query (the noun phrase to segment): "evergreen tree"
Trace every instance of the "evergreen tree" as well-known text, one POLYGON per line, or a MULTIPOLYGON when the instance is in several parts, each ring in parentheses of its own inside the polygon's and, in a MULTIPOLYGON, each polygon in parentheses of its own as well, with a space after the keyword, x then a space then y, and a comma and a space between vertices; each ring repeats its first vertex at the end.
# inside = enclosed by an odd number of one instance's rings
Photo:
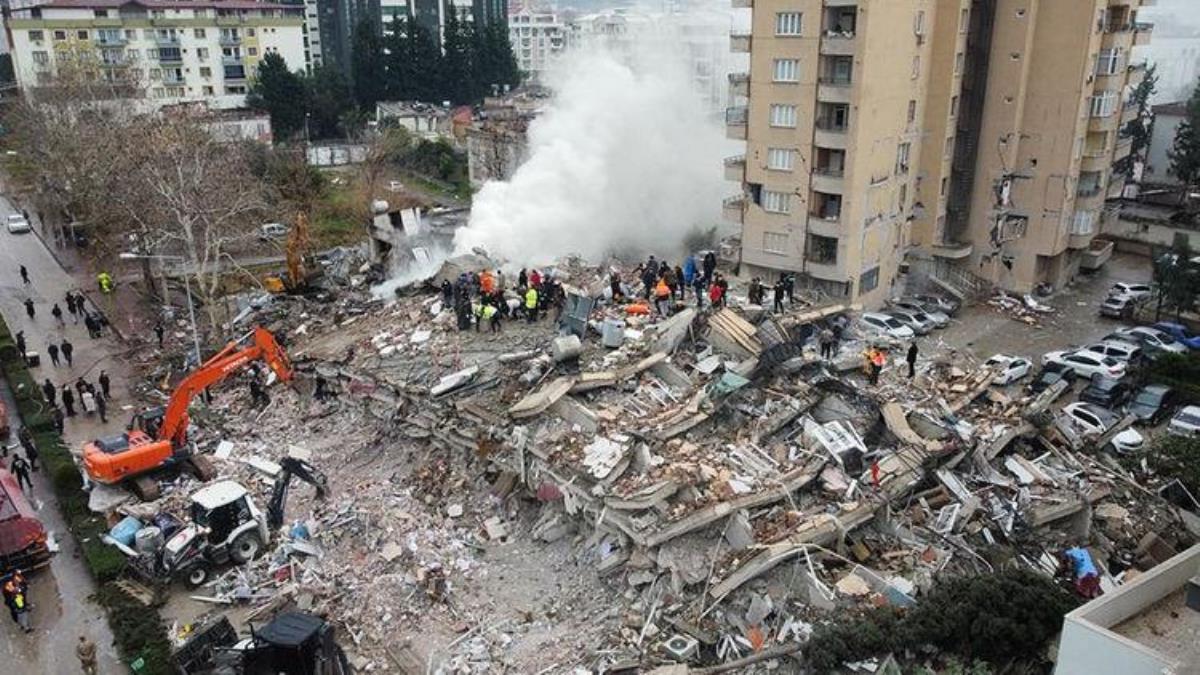
POLYGON ((442 54, 435 36, 424 26, 419 23, 410 15, 406 23, 406 33, 408 42, 409 56, 408 66, 410 70, 412 83, 411 92, 413 99, 428 102, 440 102, 445 99, 444 84, 441 75, 443 71, 442 54))
POLYGON ((303 129, 305 116, 305 87, 301 76, 288 70, 286 63, 278 53, 270 52, 265 55, 259 65, 247 97, 247 106, 267 112, 270 117, 274 138, 282 140, 291 138, 303 129))
POLYGON ((1168 153, 1172 173, 1185 187, 1181 192, 1181 200, 1186 198, 1187 194, 1200 186, 1200 85, 1193 92, 1188 102, 1185 118, 1177 128, 1173 147, 1168 153))
POLYGON ((317 66, 306 80, 310 138, 318 139, 333 138, 344 136, 341 124, 342 117, 353 108, 353 102, 348 85, 340 69, 333 65, 317 66))
POLYGON ((471 103, 478 100, 478 86, 476 82, 472 30, 471 24, 460 17, 457 8, 451 3, 447 1, 446 10, 445 34, 443 42, 443 53, 441 74, 445 98, 455 104, 471 103))
POLYGON ((351 61, 351 75, 355 102, 363 112, 372 113, 376 103, 384 98, 387 76, 384 60, 383 42, 379 28, 369 17, 364 17, 355 28, 351 61))
POLYGON ((1149 65, 1143 79, 1132 92, 1127 105, 1135 105, 1138 109, 1138 116, 1126 124, 1121 135, 1132 138, 1130 154, 1117 161, 1114 165, 1114 172, 1124 174, 1127 178, 1132 178, 1135 160, 1144 159, 1144 151, 1149 146, 1152 120, 1149 102, 1155 92, 1158 79, 1154 65, 1149 65))
POLYGON ((403 17, 395 16, 392 21, 384 38, 384 45, 386 49, 385 61, 386 73, 386 83, 385 92, 389 100, 412 100, 412 82, 410 64, 409 42, 406 38, 406 21, 403 17))
POLYGON ((495 21, 488 25, 489 42, 493 64, 495 82, 499 84, 506 84, 514 87, 520 84, 521 76, 516 58, 509 37, 508 25, 501 21, 495 21))

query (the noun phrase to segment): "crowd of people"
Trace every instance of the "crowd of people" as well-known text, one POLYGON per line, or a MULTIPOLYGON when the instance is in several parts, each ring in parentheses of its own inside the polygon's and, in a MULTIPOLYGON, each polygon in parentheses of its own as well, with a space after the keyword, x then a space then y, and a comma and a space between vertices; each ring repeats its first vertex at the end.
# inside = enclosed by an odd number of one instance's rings
POLYGON ((502 269, 464 272, 452 283, 448 279, 443 280, 440 288, 444 306, 453 308, 459 329, 466 330, 473 326, 478 332, 486 322, 491 332, 501 332, 503 319, 517 320, 522 319, 532 323, 553 311, 555 321, 562 315, 566 297, 562 284, 551 274, 523 268, 517 275, 512 289, 507 288, 507 280, 502 269))

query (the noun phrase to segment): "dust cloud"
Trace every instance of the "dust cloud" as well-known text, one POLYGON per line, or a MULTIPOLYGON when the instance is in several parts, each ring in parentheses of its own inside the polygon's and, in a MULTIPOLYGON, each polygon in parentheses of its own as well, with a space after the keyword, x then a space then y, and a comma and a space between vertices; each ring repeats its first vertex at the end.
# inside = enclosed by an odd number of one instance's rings
POLYGON ((567 54, 549 74, 549 86, 555 93, 544 112, 531 124, 528 134, 528 157, 509 181, 488 183, 476 194, 469 226, 456 232, 455 249, 461 253, 480 246, 493 257, 524 265, 543 265, 572 253, 594 261, 610 253, 674 252, 681 248, 683 238, 696 227, 711 227, 719 222, 721 198, 730 189, 723 180, 721 159, 728 149, 720 117, 704 107, 692 86, 683 49, 673 49, 668 39, 630 54, 616 54, 599 46, 567 54))

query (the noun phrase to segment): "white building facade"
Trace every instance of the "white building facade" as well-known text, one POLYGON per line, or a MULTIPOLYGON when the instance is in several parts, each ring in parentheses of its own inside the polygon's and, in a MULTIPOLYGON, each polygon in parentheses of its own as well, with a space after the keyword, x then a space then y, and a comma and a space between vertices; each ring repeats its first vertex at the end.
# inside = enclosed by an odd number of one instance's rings
POLYGON ((189 1, 135 0, 52 0, 12 10, 7 26, 17 83, 23 90, 51 83, 59 66, 70 60, 94 64, 103 78, 132 84, 157 106, 201 101, 213 109, 243 108, 247 90, 261 59, 271 52, 281 56, 291 71, 306 69, 304 5, 286 5, 246 0, 189 1))
POLYGON ((509 16, 509 32, 510 42, 520 70, 532 81, 541 83, 543 74, 554 58, 567 47, 567 28, 556 13, 523 9, 509 16))

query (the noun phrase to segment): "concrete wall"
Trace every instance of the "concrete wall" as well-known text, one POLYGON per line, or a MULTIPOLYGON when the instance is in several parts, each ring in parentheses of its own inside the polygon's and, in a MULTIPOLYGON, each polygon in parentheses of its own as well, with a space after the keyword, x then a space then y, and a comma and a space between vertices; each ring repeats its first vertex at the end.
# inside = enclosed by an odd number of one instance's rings
POLYGON ((1177 129, 1183 120, 1182 116, 1160 113, 1155 116, 1150 144, 1147 151, 1147 162, 1144 175, 1144 181, 1152 183, 1161 183, 1178 184, 1178 180, 1170 173, 1170 161, 1167 153, 1172 149, 1177 129))
POLYGON ((1181 588, 1200 568, 1200 545, 1196 545, 1146 573, 1134 581, 1080 607, 1065 616, 1054 675, 1094 675, 1098 673, 1119 673, 1123 675, 1160 675, 1166 672, 1181 672, 1181 664, 1147 647, 1108 630, 1145 610, 1158 601, 1181 588))
POLYGON ((1194 229, 1175 227, 1166 224, 1125 220, 1114 218, 1103 223, 1101 230, 1106 237, 1117 241, 1117 251, 1134 252, 1148 255, 1152 246, 1171 246, 1178 234, 1187 237, 1189 246, 1194 250, 1200 250, 1200 231, 1194 229))

